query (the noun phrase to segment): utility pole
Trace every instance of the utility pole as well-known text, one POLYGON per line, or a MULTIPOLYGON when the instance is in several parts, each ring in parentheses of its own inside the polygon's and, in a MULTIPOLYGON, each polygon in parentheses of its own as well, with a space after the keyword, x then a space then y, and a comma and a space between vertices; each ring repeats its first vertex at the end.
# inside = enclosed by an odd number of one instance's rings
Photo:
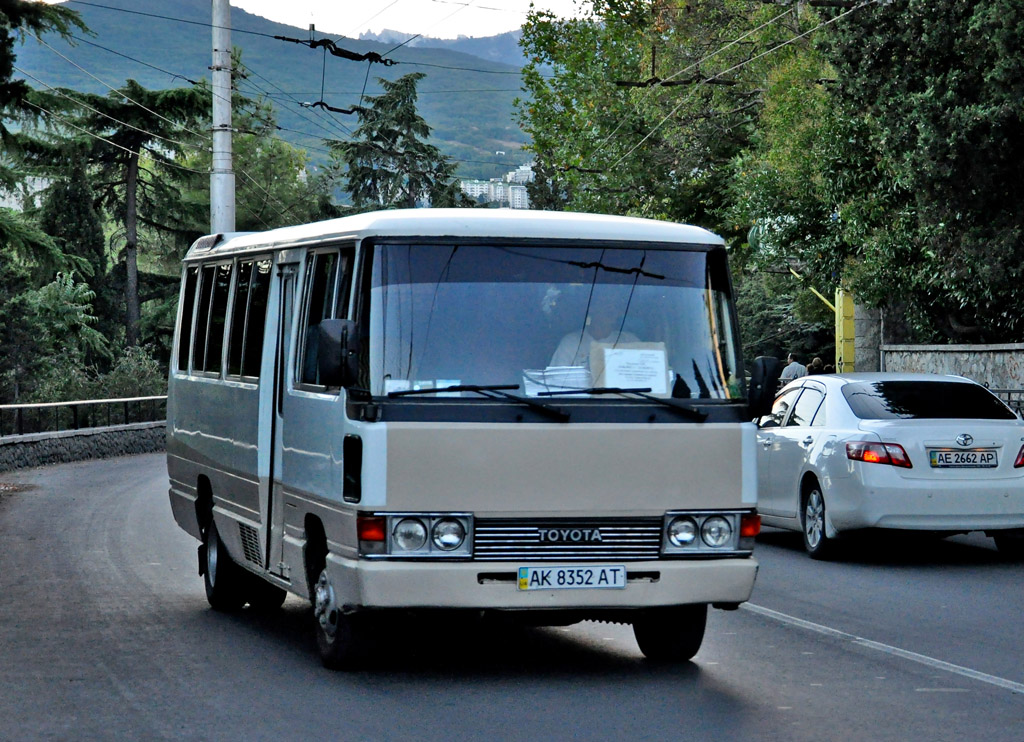
POLYGON ((231 107, 232 85, 230 26, 230 0, 212 0, 212 123, 213 145, 211 179, 211 207, 210 211, 211 233, 235 232, 235 180, 232 161, 232 112, 231 107))

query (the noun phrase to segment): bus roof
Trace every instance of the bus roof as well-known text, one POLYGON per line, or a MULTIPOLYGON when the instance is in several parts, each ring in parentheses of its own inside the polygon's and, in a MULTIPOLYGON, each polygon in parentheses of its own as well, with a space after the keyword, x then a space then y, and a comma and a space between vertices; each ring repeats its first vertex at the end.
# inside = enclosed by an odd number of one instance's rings
POLYGON ((201 238, 194 243, 185 259, 190 260, 328 242, 354 240, 384 235, 390 237, 562 239, 599 241, 654 242, 711 245, 725 244, 722 238, 700 227, 641 218, 594 214, 526 210, 462 209, 412 209, 369 212, 336 219, 257 232, 224 234, 221 239, 201 238))

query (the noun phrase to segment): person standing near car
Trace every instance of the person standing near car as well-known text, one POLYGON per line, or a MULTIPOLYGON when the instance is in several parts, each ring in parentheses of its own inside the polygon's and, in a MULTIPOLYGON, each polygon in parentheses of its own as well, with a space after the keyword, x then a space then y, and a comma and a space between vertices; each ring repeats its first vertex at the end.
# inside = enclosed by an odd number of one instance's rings
POLYGON ((780 377, 780 382, 785 383, 807 375, 807 370, 805 366, 797 360, 795 354, 790 353, 787 358, 787 364, 782 371, 780 377))

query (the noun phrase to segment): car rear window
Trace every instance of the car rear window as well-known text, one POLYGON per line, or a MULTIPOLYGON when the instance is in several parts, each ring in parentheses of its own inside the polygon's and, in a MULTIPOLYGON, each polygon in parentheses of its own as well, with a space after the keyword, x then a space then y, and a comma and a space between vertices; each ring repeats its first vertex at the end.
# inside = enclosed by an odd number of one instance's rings
POLYGON ((1015 419, 1016 415, 984 387, 971 383, 948 381, 877 381, 849 383, 843 386, 842 391, 854 414, 861 419, 965 418, 982 419, 1015 419))

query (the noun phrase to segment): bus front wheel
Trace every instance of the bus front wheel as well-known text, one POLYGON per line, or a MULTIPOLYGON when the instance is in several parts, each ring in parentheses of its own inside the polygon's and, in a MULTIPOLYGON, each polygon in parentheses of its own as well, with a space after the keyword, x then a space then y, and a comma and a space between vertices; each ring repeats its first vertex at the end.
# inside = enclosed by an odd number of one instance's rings
POLYGON ((367 637, 363 617, 358 615, 343 613, 341 606, 337 602, 335 591, 330 581, 326 567, 321 572, 314 589, 313 604, 314 624, 318 648, 323 666, 329 669, 338 670, 353 669, 357 667, 365 654, 367 637))
POLYGON ((634 633, 638 646, 647 659, 656 662, 684 662, 690 660, 700 650, 706 627, 707 605, 699 604, 645 611, 633 621, 634 633))

